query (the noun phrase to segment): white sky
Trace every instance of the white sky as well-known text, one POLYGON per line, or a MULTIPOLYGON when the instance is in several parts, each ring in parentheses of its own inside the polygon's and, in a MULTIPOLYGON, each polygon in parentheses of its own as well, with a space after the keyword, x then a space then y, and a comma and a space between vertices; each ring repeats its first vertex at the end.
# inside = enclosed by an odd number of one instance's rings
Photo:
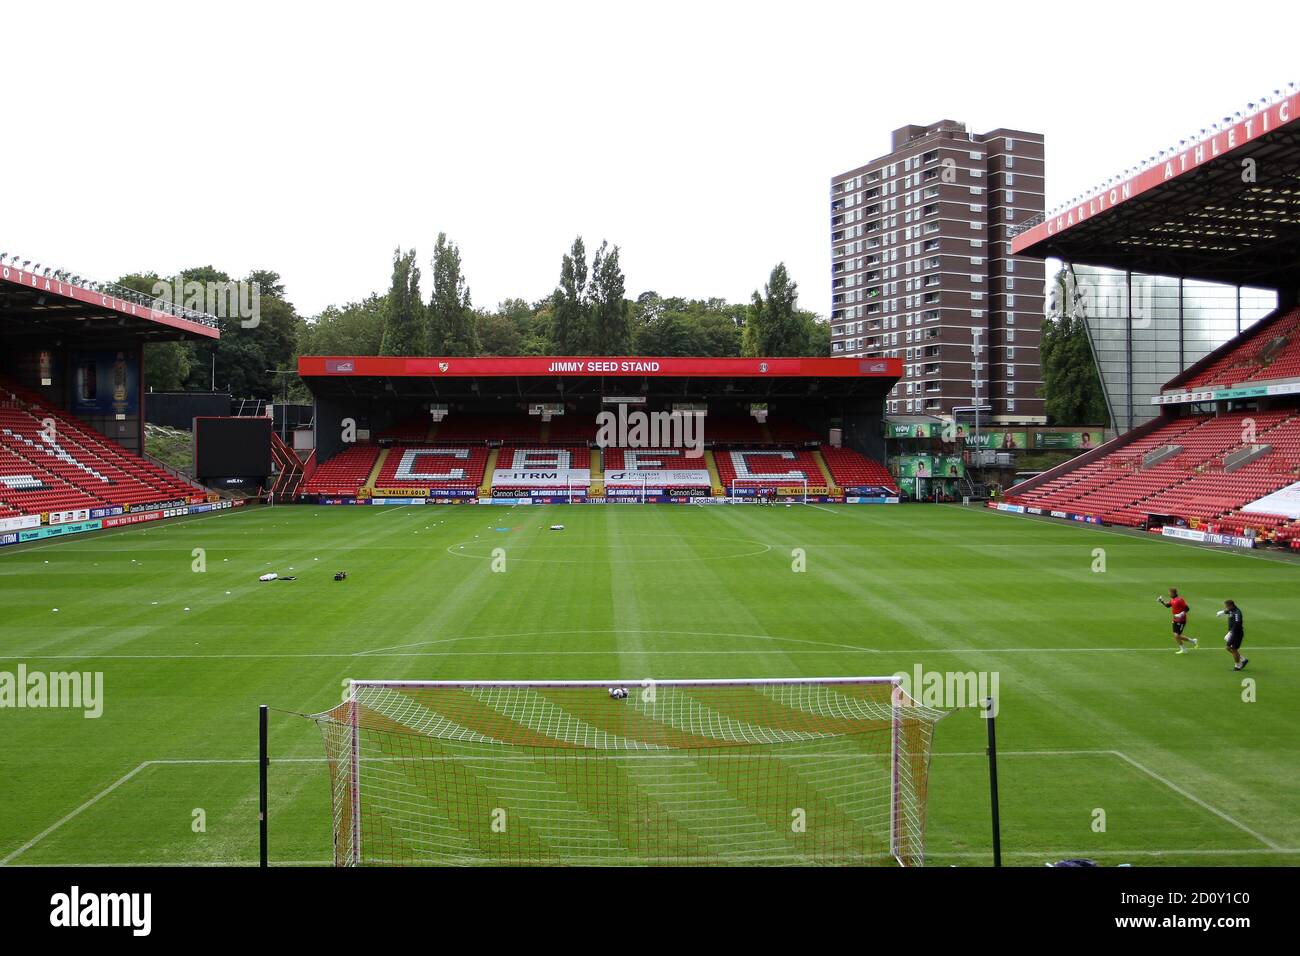
POLYGON ((1219 4, 1033 3, 717 2, 276 3, 42 3, 6 13, 0 73, 7 91, 0 143, 0 249, 106 280, 130 271, 211 264, 237 275, 254 268, 277 269, 303 315, 387 288, 394 246, 417 247, 425 271, 439 230, 459 243, 476 306, 515 295, 533 301, 555 288, 562 254, 580 232, 592 251, 603 237, 621 246, 628 290, 745 301, 782 259, 801 286, 801 303, 825 316, 829 308, 829 179, 886 151, 891 129, 951 117, 980 133, 1003 125, 1046 133, 1049 208, 1294 77, 1295 3, 1254 3, 1236 13, 1219 4))

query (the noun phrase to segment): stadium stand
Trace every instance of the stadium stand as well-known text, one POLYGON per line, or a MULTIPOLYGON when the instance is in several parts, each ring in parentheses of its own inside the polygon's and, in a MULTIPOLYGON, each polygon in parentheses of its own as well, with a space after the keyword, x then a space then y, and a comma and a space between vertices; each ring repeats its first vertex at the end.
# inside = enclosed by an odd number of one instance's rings
POLYGON ((1229 514, 1248 503, 1295 482, 1300 471, 1300 416, 1293 409, 1260 412, 1240 411, 1213 416, 1193 416, 1172 419, 1147 434, 1061 476, 1022 493, 1010 492, 1008 502, 1095 517, 1110 523, 1141 527, 1149 514, 1168 515, 1204 522, 1229 514), (1234 469, 1229 465, 1233 455, 1260 449, 1260 456, 1234 469), (1253 441, 1242 441, 1253 432, 1253 441))
POLYGON ((862 487, 883 487, 895 494, 899 493, 895 479, 884 465, 849 449, 823 446, 821 452, 836 484, 839 488, 862 487))
POLYGON ((595 440, 595 426, 593 422, 583 417, 563 416, 558 416, 551 419, 547 425, 547 444, 578 445, 585 444, 595 440))
POLYGON ((1204 368, 1181 381, 1176 379, 1170 384, 1189 391, 1213 387, 1226 388, 1244 383, 1300 377, 1300 308, 1279 311, 1272 317, 1264 319, 1245 333, 1244 340, 1204 368))
POLYGON ((417 445, 391 449, 375 481, 375 488, 394 489, 427 489, 468 490, 477 489, 482 482, 489 452, 484 446, 458 448, 445 446, 417 445), (435 474, 449 477, 434 478, 435 474))
POLYGON ((422 442, 427 439, 431 427, 429 419, 427 418, 409 420, 390 427, 380 432, 377 438, 384 439, 390 439, 396 441, 413 441, 422 442))
POLYGON ((782 443, 814 443, 820 440, 818 434, 804 424, 790 421, 768 421, 768 429, 773 442, 782 443))
POLYGON ((631 451, 644 460, 663 460, 666 470, 698 470, 707 467, 702 457, 692 458, 686 457, 686 449, 607 448, 602 450, 603 460, 603 467, 606 472, 625 470, 647 470, 647 466, 642 465, 639 469, 628 464, 626 456, 631 451))
POLYGON ((358 445, 349 448, 324 462, 306 482, 302 491, 311 494, 355 496, 366 481, 378 457, 380 449, 372 445, 358 445))
POLYGON ((551 446, 525 447, 521 446, 503 449, 496 464, 497 469, 539 468, 538 462, 547 462, 541 467, 554 468, 586 469, 590 467, 590 449, 584 446, 551 446))
POLYGON ((759 423, 751 417, 743 418, 726 418, 709 414, 705 421, 704 433, 706 444, 712 445, 721 444, 733 444, 745 446, 767 444, 770 436, 759 423))
POLYGON ((21 514, 150 503, 189 497, 205 491, 174 476, 114 443, 66 413, 44 403, 39 395, 12 383, 0 381, 0 505, 21 514), (44 423, 53 421, 52 433, 44 423))
POLYGON ((816 460, 811 452, 806 450, 780 450, 757 448, 723 451, 715 453, 715 460, 720 478, 726 488, 731 489, 737 479, 749 482, 749 487, 758 487, 753 481, 771 478, 774 484, 793 485, 806 480, 810 486, 824 485, 825 479, 816 460))
POLYGON ((522 414, 509 417, 465 414, 457 413, 438 423, 434 437, 435 442, 439 444, 465 442, 484 442, 492 440, 541 443, 541 422, 539 417, 522 414))

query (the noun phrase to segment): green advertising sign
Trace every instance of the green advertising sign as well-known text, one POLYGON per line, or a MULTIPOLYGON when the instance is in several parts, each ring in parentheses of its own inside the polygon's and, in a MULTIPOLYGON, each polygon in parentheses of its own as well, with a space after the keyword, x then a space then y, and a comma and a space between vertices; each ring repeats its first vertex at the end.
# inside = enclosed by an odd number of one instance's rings
POLYGON ((934 461, 930 455, 905 455, 898 458, 898 474, 900 478, 930 478, 934 472, 934 461))
MULTIPOLYGON (((982 449, 1005 450, 1020 450, 1028 447, 1028 431, 997 431, 993 432, 981 431, 978 437, 978 447, 982 449)), ((976 447, 976 437, 973 430, 968 426, 963 426, 964 438, 967 447, 976 447)))
POLYGON ((961 456, 957 455, 938 456, 934 463, 934 478, 954 479, 964 477, 966 473, 965 464, 961 456))
POLYGON ((891 422, 888 426, 888 437, 897 439, 920 438, 928 438, 938 436, 940 427, 930 423, 904 424, 891 422))
POLYGON ((1100 431, 1041 431, 1034 433, 1034 447, 1038 449, 1074 449, 1085 450, 1096 447, 1104 442, 1104 433, 1100 431))

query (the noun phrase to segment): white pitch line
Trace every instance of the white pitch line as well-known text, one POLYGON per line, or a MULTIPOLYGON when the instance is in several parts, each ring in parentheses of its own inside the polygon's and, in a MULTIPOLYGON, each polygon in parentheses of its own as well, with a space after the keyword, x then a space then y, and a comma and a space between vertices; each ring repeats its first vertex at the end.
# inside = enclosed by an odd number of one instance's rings
MULTIPOLYGON (((1219 853, 1226 855, 1245 853, 1300 854, 1300 850, 1283 848, 1230 816, 1134 760, 1122 752, 1114 750, 1031 750, 1027 751, 1000 751, 999 756, 1008 757, 1031 756, 1116 756, 1189 800, 1265 844, 1268 849, 1196 851, 1205 855, 1219 853)), ((259 758, 163 758, 145 761, 2 859, 0 866, 5 866, 41 842, 47 837, 151 766, 220 765, 241 765, 256 764, 259 758)), ((325 757, 285 757, 272 759, 272 764, 319 764, 329 762, 325 757)), ((1112 854, 1180 855, 1191 852, 1178 850, 1132 851, 1089 851, 1112 854)), ((1003 855, 1020 856, 1058 856, 1079 852, 1075 849, 1065 851, 1013 851, 1003 855)), ((960 752, 935 752, 934 757, 986 757, 985 751, 964 751, 960 752)), ((940 856, 986 856, 988 853, 939 853, 927 855, 940 856)), ((629 759, 646 759, 650 754, 629 755, 629 759)), ((520 761, 535 759, 530 757, 519 757, 520 761)), ((396 761, 404 758, 382 758, 396 761)), ((661 755, 667 759, 675 755, 661 755)))
MULTIPOLYGON (((157 530, 176 527, 181 524, 189 524, 215 517, 233 517, 237 515, 257 513, 257 508, 246 510, 237 510, 223 509, 213 512, 187 516, 181 516, 171 519, 162 519, 166 524, 144 523, 137 525, 128 525, 91 532, 102 536, 84 542, 105 540, 123 534, 141 531, 157 530), (102 532, 110 532, 107 536, 102 532)), ((65 544, 69 540, 65 537, 43 544, 17 549, 10 553, 17 555, 32 553, 65 544)), ((67 548, 68 553, 113 553, 111 551, 89 548, 67 548)), ((129 549, 133 552, 141 549, 129 549)))
POLYGON ((1003 518, 1025 518, 1037 523, 1064 528, 1073 528, 1122 537, 1132 541, 1156 541, 1197 549, 1204 553, 1214 553, 1232 557, 1251 558, 1284 565, 1293 563, 1285 554, 1274 555, 1265 553, 1257 553, 1252 549, 1232 549, 1200 543, 1163 535, 1144 538, 1132 533, 1113 529, 1105 526, 1054 518, 1046 515, 1021 514, 984 508, 963 508, 964 511, 981 513, 1003 518))
POLYGON ((1225 812, 1213 806, 1120 751, 1111 751, 1118 757, 1135 768, 1151 777, 1185 798, 1253 837, 1270 849, 1275 851, 1281 849, 1278 844, 1242 823, 1225 812))
MULTIPOLYGON (((1251 836, 1273 851, 1282 851, 1279 845, 1231 816, 1135 760, 1125 753, 1117 750, 1098 750, 1092 751, 1082 750, 1080 751, 1068 751, 1006 752, 1005 756, 1032 755, 1107 755, 1116 757, 1210 813, 1251 836)), ((949 754, 945 756, 981 756, 985 754, 974 752, 963 754, 949 754)), ((1004 752, 999 751, 998 756, 1004 756, 1004 752)))
MULTIPOLYGON (((1089 857, 1155 857, 1178 856, 1205 857, 1256 856, 1300 856, 1300 849, 1083 849, 1072 847, 1066 849, 1003 849, 1002 857, 1034 859, 1047 856, 1055 860, 1068 860, 1083 853, 1089 857)), ((104 864, 24 864, 32 869, 49 868, 86 869, 91 868, 126 868, 130 866, 176 866, 179 862, 174 860, 147 860, 104 864)), ((987 860, 992 851, 973 849, 958 851, 926 850, 926 860, 987 860)), ((236 866, 256 866, 258 862, 251 857, 246 860, 193 860, 180 863, 184 866, 210 866, 214 868, 232 868, 236 866)), ((334 866, 334 860, 272 860, 271 866, 334 866)))
MULTIPOLYGON (((239 660, 398 658, 509 657, 540 656, 586 656, 626 652, 607 647, 582 650, 519 650, 515 651, 471 650, 417 652, 392 652, 382 651, 315 653, 184 654, 0 654, 0 660, 198 660, 202 661, 239 660)), ((637 652, 645 656, 691 656, 788 655, 793 652, 804 655, 840 655, 848 652, 890 655, 965 654, 1126 653, 1147 653, 1174 654, 1163 648, 915 648, 871 648, 846 646, 838 650, 774 650, 758 649, 726 650, 693 649, 687 650, 648 650, 637 652)), ((1298 651, 1300 646, 1266 646, 1251 648, 1252 652, 1263 651, 1298 651)), ((1251 673, 1259 672, 1257 666, 1251 673)))
MULTIPOLYGON (((1020 851, 1002 850, 1002 857, 1030 858, 1047 857, 1059 859, 1100 856, 1164 857, 1171 856, 1196 856, 1200 857, 1231 856, 1257 856, 1300 855, 1300 848, 1279 848, 1275 849, 1253 848, 1237 850, 1227 849, 1173 849, 1169 850, 1101 849, 1076 847, 1064 850, 1020 851)), ((978 851, 931 851, 927 849, 925 856, 927 860, 934 858, 989 858, 992 850, 978 851)))
POLYGON ((142 763, 109 786, 72 811, 2 859, 0 859, 0 866, 7 865, 13 860, 39 843, 45 838, 126 783, 149 766, 151 762, 147 761, 142 763))

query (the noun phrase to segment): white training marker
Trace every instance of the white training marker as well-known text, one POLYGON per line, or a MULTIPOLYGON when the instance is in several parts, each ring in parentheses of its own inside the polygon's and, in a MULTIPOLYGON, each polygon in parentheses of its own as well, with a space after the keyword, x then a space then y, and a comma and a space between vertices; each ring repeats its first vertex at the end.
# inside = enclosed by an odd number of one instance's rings
POLYGON ((189 607, 185 607, 183 610, 187 612, 191 610, 190 609, 189 607))
POLYGON ((54 608, 53 607, 52 612, 56 613, 60 610, 58 608, 54 608))

